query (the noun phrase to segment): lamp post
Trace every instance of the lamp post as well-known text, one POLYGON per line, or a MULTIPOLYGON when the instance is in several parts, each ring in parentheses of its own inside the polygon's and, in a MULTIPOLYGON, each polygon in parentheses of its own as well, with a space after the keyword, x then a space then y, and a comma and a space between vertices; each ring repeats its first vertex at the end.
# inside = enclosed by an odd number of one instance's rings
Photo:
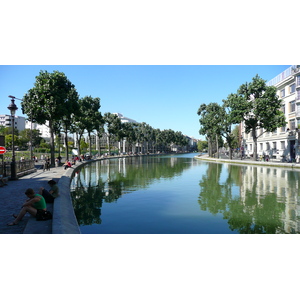
POLYGON ((14 180, 18 179, 16 175, 16 171, 15 156, 14 141, 14 137, 15 117, 15 113, 18 108, 14 102, 15 102, 15 97, 13 96, 8 96, 11 98, 11 102, 8 108, 10 110, 12 119, 12 153, 11 170, 11 175, 10 180, 14 180))

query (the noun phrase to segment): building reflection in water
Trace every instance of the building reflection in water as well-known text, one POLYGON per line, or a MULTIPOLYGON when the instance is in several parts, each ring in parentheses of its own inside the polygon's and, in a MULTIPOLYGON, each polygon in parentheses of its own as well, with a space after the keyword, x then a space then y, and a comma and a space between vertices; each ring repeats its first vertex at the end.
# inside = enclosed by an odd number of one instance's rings
MULTIPOLYGON (((176 201, 186 204, 187 185, 191 205, 196 203, 202 212, 207 212, 207 226, 213 225, 214 218, 217 214, 226 221, 224 224, 229 232, 248 233, 300 233, 299 218, 300 214, 299 199, 299 171, 290 169, 248 165, 225 164, 199 161, 195 159, 170 157, 137 157, 99 161, 84 166, 74 177, 71 184, 71 192, 75 213, 80 226, 96 224, 101 224, 101 212, 103 203, 116 203, 124 195, 135 191, 144 189, 151 194, 151 187, 157 183, 183 177, 182 186, 182 191, 177 190, 176 201), (191 175, 186 171, 191 168, 195 168, 191 175)), ((171 186, 166 184, 166 190, 160 189, 162 195, 167 195, 171 186)), ((159 204, 164 202, 163 196, 161 200, 153 199, 159 204)), ((178 216, 183 212, 177 211, 178 216)), ((157 192, 154 197, 159 198, 157 192)))
POLYGON ((281 220, 283 224, 283 231, 286 233, 295 233, 300 231, 299 222, 300 211, 299 200, 299 172, 288 169, 282 168, 246 166, 247 167, 243 167, 243 181, 241 187, 241 201, 245 202, 247 198, 247 191, 251 190, 256 194, 258 203, 261 204, 261 200, 269 194, 274 194, 278 203, 284 204, 284 210, 281 215, 281 220), (254 186, 256 190, 253 190, 254 186))
POLYGON ((289 169, 261 166, 255 166, 247 165, 242 166, 230 164, 209 163, 206 173, 200 181, 200 192, 198 202, 202 210, 209 211, 213 214, 222 213, 225 219, 227 219, 231 230, 236 230, 241 233, 299 233, 300 229, 299 224, 300 209, 299 202, 299 172, 289 169))

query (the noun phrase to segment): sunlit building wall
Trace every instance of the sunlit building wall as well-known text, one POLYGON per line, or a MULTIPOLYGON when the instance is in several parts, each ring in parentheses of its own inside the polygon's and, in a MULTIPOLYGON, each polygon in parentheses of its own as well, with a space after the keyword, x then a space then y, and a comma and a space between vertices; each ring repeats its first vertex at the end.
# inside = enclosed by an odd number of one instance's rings
MULTIPOLYGON (((267 83, 268 86, 275 86, 277 90, 277 95, 282 101, 282 108, 281 108, 285 115, 287 124, 285 127, 278 128, 273 132, 267 132, 261 135, 258 139, 257 146, 258 154, 259 156, 268 155, 272 159, 281 159, 284 157, 288 160, 292 159, 299 160, 300 155, 298 138, 299 140, 298 127, 300 124, 300 65, 293 65, 267 83)), ((246 135, 243 122, 241 125, 242 145, 245 150, 245 154, 249 156, 253 155, 254 145, 251 133, 247 134, 246 135)), ((259 129, 258 135, 259 134, 263 133, 264 129, 259 129)))

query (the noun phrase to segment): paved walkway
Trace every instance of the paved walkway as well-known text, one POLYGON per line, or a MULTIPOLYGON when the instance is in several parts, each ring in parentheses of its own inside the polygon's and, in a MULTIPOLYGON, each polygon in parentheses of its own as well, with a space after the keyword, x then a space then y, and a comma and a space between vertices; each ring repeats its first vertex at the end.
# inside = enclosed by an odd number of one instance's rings
POLYGON ((17 214, 20 210, 22 205, 26 199, 26 195, 24 193, 27 188, 33 188, 38 193, 39 188, 43 187, 49 190, 50 186, 46 183, 52 179, 58 181, 65 172, 66 172, 63 167, 54 167, 49 170, 51 171, 44 171, 38 167, 41 167, 37 165, 35 166, 38 168, 37 172, 29 174, 25 176, 21 177, 15 181, 8 181, 8 185, 0 187, 0 234, 22 234, 24 231, 30 216, 29 214, 26 214, 22 220, 16 225, 12 226, 8 226, 6 225, 14 220, 11 214, 17 214))
POLYGON ((253 160, 248 158, 246 159, 240 159, 234 158, 231 160, 226 156, 220 156, 220 158, 215 158, 209 157, 207 154, 206 154, 195 156, 199 159, 207 160, 212 161, 234 163, 240 164, 261 165, 268 166, 281 167, 295 169, 300 170, 300 163, 296 163, 294 162, 290 163, 279 160, 272 159, 269 161, 260 160, 254 161, 253 160))

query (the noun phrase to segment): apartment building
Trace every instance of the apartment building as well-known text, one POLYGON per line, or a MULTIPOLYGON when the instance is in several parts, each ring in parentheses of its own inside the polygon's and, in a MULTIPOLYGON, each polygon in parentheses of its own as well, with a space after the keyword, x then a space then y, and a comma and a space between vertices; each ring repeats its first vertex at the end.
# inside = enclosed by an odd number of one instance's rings
POLYGON ((41 137, 46 141, 50 141, 51 134, 50 133, 50 129, 48 125, 50 123, 47 121, 46 120, 46 124, 39 124, 32 122, 28 120, 26 120, 25 127, 27 129, 39 130, 41 134, 41 137))
MULTIPOLYGON (((25 117, 15 116, 14 119, 14 128, 20 131, 24 130, 25 128, 25 117)), ((4 115, 0 115, 0 125, 6 127, 11 127, 12 125, 12 119, 11 115, 6 115, 6 114, 4 115)))
MULTIPOLYGON (((300 128, 300 103, 300 65, 293 65, 267 83, 268 86, 275 86, 277 90, 277 94, 282 102, 282 110, 285 114, 287 125, 284 127, 278 128, 273 132, 267 132, 263 133, 263 128, 258 133, 258 135, 262 133, 258 139, 257 144, 257 151, 259 156, 265 155, 269 155, 270 159, 275 159, 280 160, 285 158, 288 160, 295 160, 300 161, 300 128)), ((241 146, 246 156, 251 156, 253 153, 254 145, 251 133, 246 134, 242 123, 240 127, 241 131, 241 146)))

